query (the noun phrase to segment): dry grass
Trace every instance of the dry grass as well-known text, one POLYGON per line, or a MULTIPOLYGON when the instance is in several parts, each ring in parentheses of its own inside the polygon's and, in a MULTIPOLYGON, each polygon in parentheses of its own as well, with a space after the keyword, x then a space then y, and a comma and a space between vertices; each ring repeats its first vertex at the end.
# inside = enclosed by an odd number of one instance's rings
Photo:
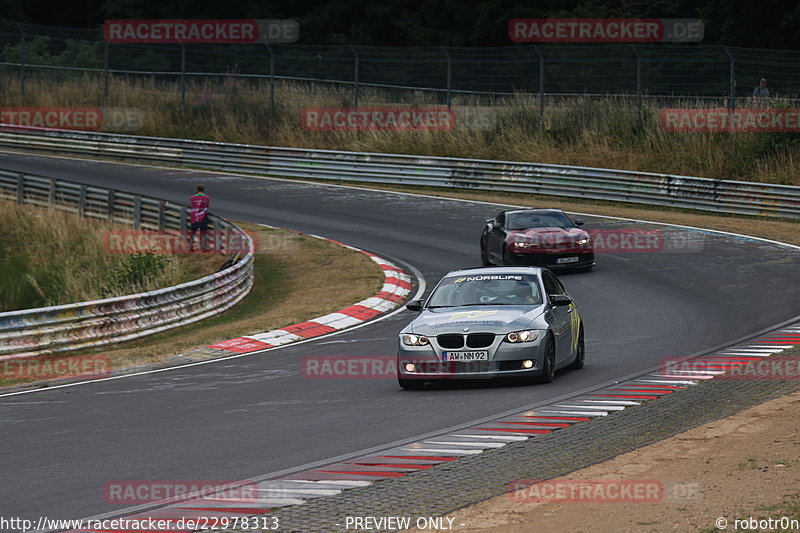
POLYGON ((18 204, 2 200, 0 206, 0 311, 57 305, 136 293, 182 283, 212 273, 223 260, 218 256, 172 256, 149 254, 138 256, 109 253, 104 246, 104 236, 108 231, 130 230, 124 226, 91 219, 82 218, 70 213, 18 204))
MULTIPOLYGON (((523 94, 501 98, 454 97, 457 127, 449 131, 314 132, 305 130, 299 122, 302 108, 321 106, 346 107, 354 105, 350 87, 318 86, 288 82, 276 82, 276 115, 269 117, 269 85, 265 82, 227 79, 188 82, 185 108, 181 109, 179 84, 151 79, 117 77, 111 80, 109 106, 143 109, 144 121, 140 134, 268 145, 528 161, 660 172, 716 178, 800 185, 800 133, 677 133, 661 131, 659 121, 660 103, 646 102, 643 123, 639 123, 633 99, 607 98, 548 98, 544 125, 540 123, 537 95, 523 94)), ((103 102, 102 77, 82 76, 58 80, 31 77, 27 82, 25 106, 97 106, 103 102)), ((393 105, 424 106, 441 105, 436 96, 420 93, 394 93, 362 87, 360 107, 393 105)), ((11 75, 0 80, 0 106, 19 105, 18 85, 11 75)), ((672 102, 668 107, 697 107, 695 102, 672 102)))
MULTIPOLYGON (((259 242, 273 244, 261 248, 255 263, 255 282, 252 290, 240 303, 224 313, 197 323, 122 344, 98 349, 76 351, 64 356, 68 358, 100 355, 109 357, 114 370, 157 363, 170 364, 209 357, 202 350, 188 351, 240 336, 273 330, 330 313, 380 292, 384 278, 381 268, 365 255, 332 243, 290 232, 245 224, 239 225, 256 233, 259 242)), ((19 384, 26 380, 0 380, 0 386, 19 384)))

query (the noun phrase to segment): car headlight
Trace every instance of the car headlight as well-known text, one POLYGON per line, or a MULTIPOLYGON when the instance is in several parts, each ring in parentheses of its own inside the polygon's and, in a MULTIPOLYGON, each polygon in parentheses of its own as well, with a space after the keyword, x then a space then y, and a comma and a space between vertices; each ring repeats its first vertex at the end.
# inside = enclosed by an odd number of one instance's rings
POLYGON ((522 249, 532 248, 536 247, 536 244, 531 242, 517 241, 518 242, 513 242, 512 244, 515 248, 522 249))
POLYGON ((424 346, 430 344, 428 337, 420 335, 410 334, 402 334, 401 337, 403 344, 411 346, 424 346))
POLYGON ((530 342, 535 340, 538 338, 539 332, 538 330, 524 330, 520 331, 508 333, 505 337, 505 341, 511 343, 515 343, 530 342))
POLYGON ((579 245, 584 245, 589 243, 590 239, 589 237, 586 237, 575 241, 576 244, 579 245))

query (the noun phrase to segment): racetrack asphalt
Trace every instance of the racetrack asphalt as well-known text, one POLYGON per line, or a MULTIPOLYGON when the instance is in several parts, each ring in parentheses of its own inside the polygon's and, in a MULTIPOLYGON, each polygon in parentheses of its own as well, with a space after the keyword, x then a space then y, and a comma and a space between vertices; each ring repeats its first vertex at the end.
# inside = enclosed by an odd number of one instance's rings
MULTIPOLYGON (((552 384, 541 386, 497 385, 447 386, 421 392, 401 391, 392 379, 309 380, 302 376, 299 365, 302 357, 332 355, 394 355, 398 331, 414 316, 408 311, 356 330, 246 357, 198 366, 0 398, 1 495, 0 516, 79 518, 122 509, 104 500, 103 486, 118 480, 237 480, 286 469, 427 433, 584 389, 657 366, 662 359, 696 353, 800 315, 800 251, 769 243, 684 230, 665 229, 671 240, 695 243, 695 251, 678 253, 599 254, 594 272, 560 277, 578 303, 586 324, 587 364, 585 370, 561 372, 552 384)), ((478 238, 485 219, 499 212, 501 206, 317 184, 26 155, 1 152, 0 168, 57 177, 185 203, 199 181, 212 198, 212 212, 221 216, 322 235, 416 268, 431 286, 448 270, 479 265, 478 238)), ((597 217, 584 217, 587 229, 662 228, 597 217)))

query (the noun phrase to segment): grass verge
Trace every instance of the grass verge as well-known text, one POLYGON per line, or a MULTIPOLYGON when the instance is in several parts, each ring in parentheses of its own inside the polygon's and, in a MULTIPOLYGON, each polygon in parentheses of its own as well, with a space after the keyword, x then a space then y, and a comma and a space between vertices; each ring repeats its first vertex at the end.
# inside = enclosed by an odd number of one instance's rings
POLYGON ((70 213, 0 200, 0 312, 65 304, 137 293, 183 283, 213 273, 223 261, 222 256, 200 255, 167 255, 151 253, 123 254, 110 253, 105 244, 105 236, 111 232, 130 231, 129 227, 81 217, 70 213))
MULTIPOLYGON (((257 234, 257 242, 273 244, 260 248, 255 260, 255 282, 252 290, 240 303, 224 313, 200 322, 121 344, 96 349, 75 351, 53 359, 53 369, 57 360, 89 359, 100 356, 109 360, 113 371, 141 365, 170 364, 203 358, 202 352, 192 353, 191 357, 177 356, 192 349, 239 336, 272 330, 332 312, 380 292, 384 279, 383 272, 369 257, 333 243, 287 231, 240 223, 240 227, 257 234)), ((0 387, 34 382, 38 379, 19 378, 19 366, 0 364, 0 387)))

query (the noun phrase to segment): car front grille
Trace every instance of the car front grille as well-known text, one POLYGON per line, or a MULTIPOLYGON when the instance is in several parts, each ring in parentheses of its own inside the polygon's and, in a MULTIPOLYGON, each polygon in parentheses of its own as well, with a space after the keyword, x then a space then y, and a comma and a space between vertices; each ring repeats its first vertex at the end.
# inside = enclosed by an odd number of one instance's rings
POLYGON ((463 335, 459 334, 442 334, 437 336, 437 341, 440 347, 448 349, 456 349, 464 347, 464 339, 463 335))
MULTIPOLYGON (((482 348, 490 346, 495 341, 495 334, 491 333, 472 333, 466 336, 466 346, 470 348, 482 348)), ((465 347, 465 335, 459 334, 442 334, 437 336, 437 340, 440 347, 447 349, 457 349, 465 347)))
POLYGON ((490 346, 494 342, 495 338, 495 333, 470 333, 467 337, 466 345, 470 348, 481 348, 490 346))

